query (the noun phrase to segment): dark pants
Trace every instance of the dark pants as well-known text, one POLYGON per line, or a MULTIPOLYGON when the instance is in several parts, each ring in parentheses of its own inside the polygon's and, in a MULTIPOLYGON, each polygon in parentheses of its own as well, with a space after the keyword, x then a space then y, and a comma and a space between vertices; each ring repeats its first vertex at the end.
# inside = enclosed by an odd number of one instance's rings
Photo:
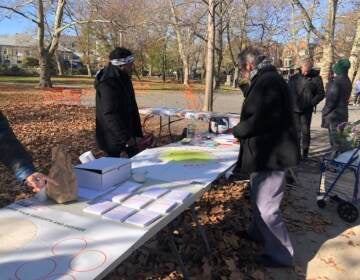
POLYGON ((338 122, 330 122, 329 125, 328 132, 329 130, 329 140, 332 152, 332 156, 334 157, 338 154, 336 153, 342 152, 342 150, 341 143, 336 139, 337 127, 340 123, 338 122))
POLYGON ((134 156, 139 153, 139 149, 135 146, 133 147, 129 147, 124 150, 125 151, 119 152, 106 152, 108 157, 126 157, 130 158, 134 156))
POLYGON ((253 213, 252 222, 248 231, 250 235, 255 239, 264 242, 264 254, 268 255, 274 260, 284 265, 291 265, 293 261, 293 257, 294 251, 285 225, 283 221, 280 209, 280 205, 283 197, 285 172, 283 171, 270 171, 266 172, 255 172, 250 174, 251 190, 251 204, 253 213))
POLYGON ((360 104, 360 92, 359 92, 355 94, 354 103, 353 102, 354 106, 356 104, 360 104))
POLYGON ((312 117, 312 109, 311 111, 301 112, 302 113, 295 112, 294 114, 294 118, 295 124, 299 139, 300 146, 302 150, 302 155, 303 157, 307 157, 310 145, 311 134, 310 130, 312 117))

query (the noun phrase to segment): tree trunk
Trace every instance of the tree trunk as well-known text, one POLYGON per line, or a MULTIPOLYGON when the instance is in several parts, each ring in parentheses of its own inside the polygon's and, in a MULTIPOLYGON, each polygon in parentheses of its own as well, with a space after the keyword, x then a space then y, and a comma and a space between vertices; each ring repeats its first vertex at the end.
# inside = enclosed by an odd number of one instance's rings
POLYGON ((47 88, 52 87, 50 68, 50 58, 46 52, 42 52, 39 57, 40 74, 39 85, 38 83, 39 88, 47 88))
POLYGON ((162 63, 162 79, 165 84, 166 81, 166 67, 167 59, 166 55, 167 47, 167 38, 164 42, 163 50, 162 63))
POLYGON ((189 86, 189 67, 188 60, 184 60, 186 61, 183 61, 183 84, 187 86, 188 84, 189 86))
POLYGON ((359 55, 360 57, 360 13, 357 22, 357 27, 353 43, 349 59, 351 63, 351 67, 349 70, 349 77, 352 82, 354 82, 355 75, 356 69, 360 68, 359 67, 360 61, 359 55))
POLYGON ((91 78, 92 76, 91 68, 89 63, 86 64, 87 72, 88 73, 87 76, 91 78))
POLYGON ((221 73, 221 67, 223 59, 223 16, 222 1, 220 1, 218 6, 219 8, 218 12, 219 16, 219 20, 217 28, 217 41, 218 43, 216 51, 217 53, 217 63, 216 78, 215 87, 216 89, 220 87, 221 73))
POLYGON ((207 32, 208 36, 207 49, 206 72, 205 85, 205 93, 204 104, 203 111, 213 111, 213 88, 214 66, 214 56, 215 34, 215 9, 214 0, 208 0, 208 24, 207 32))
POLYGON ((235 88, 236 88, 237 84, 237 81, 239 77, 239 71, 238 67, 235 67, 234 75, 233 78, 233 82, 232 87, 235 88))
POLYGON ((184 37, 181 33, 179 24, 175 9, 174 3, 173 0, 169 0, 169 4, 171 9, 172 15, 173 26, 176 34, 178 45, 179 54, 183 64, 183 84, 187 86, 188 86, 189 76, 189 56, 184 52, 188 52, 188 50, 185 50, 185 42, 184 37))
POLYGON ((58 54, 55 55, 56 59, 56 62, 58 70, 58 74, 59 76, 63 76, 64 74, 62 64, 60 58, 58 54))
POLYGON ((321 70, 321 74, 323 81, 325 89, 326 88, 329 80, 329 76, 331 67, 334 61, 334 45, 335 23, 336 15, 338 0, 329 0, 328 5, 328 17, 326 35, 326 40, 324 46, 321 70))

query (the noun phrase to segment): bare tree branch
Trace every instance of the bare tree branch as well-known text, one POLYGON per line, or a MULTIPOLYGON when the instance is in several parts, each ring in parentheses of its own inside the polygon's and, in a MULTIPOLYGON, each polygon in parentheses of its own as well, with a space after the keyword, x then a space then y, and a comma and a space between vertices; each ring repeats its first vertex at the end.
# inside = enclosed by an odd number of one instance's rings
POLYGON ((317 30, 315 26, 314 26, 312 21, 308 13, 302 4, 299 0, 291 0, 292 3, 299 8, 301 13, 306 21, 309 29, 321 40, 325 41, 326 39, 326 37, 317 30))
POLYGON ((24 13, 16 9, 16 8, 4 6, 2 5, 0 5, 0 9, 3 9, 8 10, 25 18, 26 19, 27 19, 38 25, 41 24, 38 21, 28 16, 24 13))

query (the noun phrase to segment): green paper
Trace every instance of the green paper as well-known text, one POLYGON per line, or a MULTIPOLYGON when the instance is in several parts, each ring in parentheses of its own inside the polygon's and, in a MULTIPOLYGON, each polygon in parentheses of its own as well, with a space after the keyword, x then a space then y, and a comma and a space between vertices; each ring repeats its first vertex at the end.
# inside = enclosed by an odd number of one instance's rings
POLYGON ((187 162, 196 163, 201 162, 199 163, 210 161, 214 159, 211 154, 204 152, 200 151, 186 150, 179 150, 175 151, 168 151, 163 154, 162 157, 163 160, 169 161, 182 162, 180 163, 187 162))

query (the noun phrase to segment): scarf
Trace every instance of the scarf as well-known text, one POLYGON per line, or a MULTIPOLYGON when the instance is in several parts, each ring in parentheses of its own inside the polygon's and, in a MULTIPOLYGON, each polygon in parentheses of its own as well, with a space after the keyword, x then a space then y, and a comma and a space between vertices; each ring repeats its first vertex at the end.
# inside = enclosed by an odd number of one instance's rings
POLYGON ((253 69, 250 73, 250 81, 256 76, 261 69, 268 67, 272 65, 272 60, 268 58, 266 58, 256 66, 255 69, 253 69))

